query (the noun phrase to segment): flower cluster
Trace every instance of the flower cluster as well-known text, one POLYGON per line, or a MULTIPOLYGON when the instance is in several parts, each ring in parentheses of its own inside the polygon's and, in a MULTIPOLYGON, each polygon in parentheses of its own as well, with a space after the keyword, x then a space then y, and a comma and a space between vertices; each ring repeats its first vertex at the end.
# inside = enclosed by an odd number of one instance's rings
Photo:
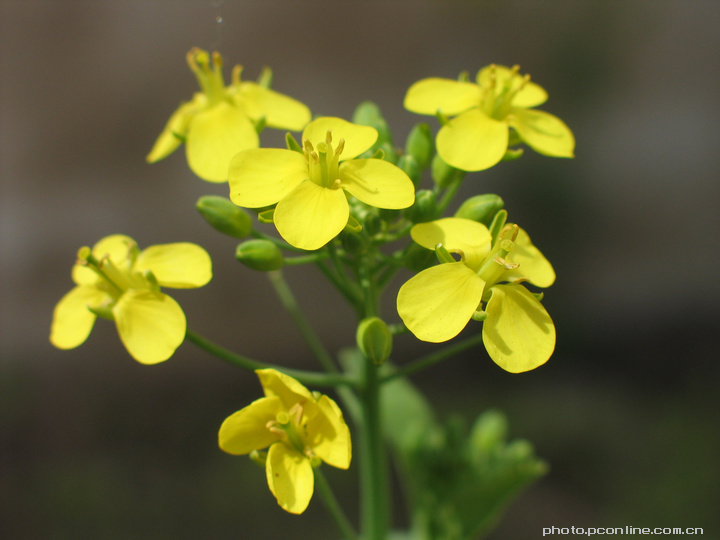
MULTIPOLYGON (((503 201, 494 194, 479 195, 464 202, 452 217, 443 217, 469 171, 481 171, 523 153, 514 147, 522 143, 547 156, 572 158, 575 144, 572 132, 559 118, 534 108, 547 101, 547 92, 513 67, 491 65, 479 70, 475 81, 428 78, 411 85, 403 103, 410 112, 436 116, 441 124, 434 138, 427 123, 414 126, 403 149, 395 145, 385 120, 376 105, 363 102, 350 121, 332 116, 315 117, 301 102, 270 89, 271 71, 264 71, 257 83, 240 80, 241 66, 234 67, 230 85, 225 85, 221 55, 193 48, 186 58, 202 89, 173 113, 146 158, 150 164, 166 158, 184 143, 189 168, 204 181, 227 184, 229 197, 204 196, 196 207, 208 223, 222 233, 242 241, 235 250, 236 259, 253 270, 268 272, 277 292, 323 366, 325 373, 296 371, 297 380, 272 364, 250 359, 213 344, 188 330, 184 310, 160 287, 191 288, 204 286, 213 277, 210 257, 200 246, 184 242, 140 248, 126 235, 112 235, 79 250, 71 275, 76 286, 59 301, 54 312, 49 341, 62 350, 77 347, 87 339, 98 316, 114 321, 124 346, 136 361, 149 365, 167 360, 185 339, 230 363, 257 373, 265 395, 227 418, 219 428, 219 446, 226 453, 249 456, 264 466, 269 488, 282 509, 298 515, 308 507, 317 481, 326 484, 318 468, 322 463, 348 470, 352 455, 350 431, 337 404, 330 397, 308 390, 300 381, 343 387, 338 393, 362 429, 369 458, 361 459, 364 502, 370 505, 362 536, 354 533, 346 520, 339 519, 345 537, 386 538, 382 451, 384 438, 395 442, 397 456, 408 458, 408 472, 436 453, 417 449, 426 440, 439 441, 427 407, 404 376, 458 352, 452 348, 409 366, 381 366, 392 361, 394 335, 408 330, 422 341, 437 343, 453 340, 475 319, 483 326, 467 346, 483 343, 491 359, 506 372, 519 373, 537 368, 548 360, 555 349, 555 325, 540 301, 543 297, 525 286, 547 288, 555 282, 555 270, 518 224, 508 223, 503 201), (335 363, 303 317, 282 277, 282 267, 315 263, 358 315, 355 356, 335 363), (403 268, 415 273, 396 292, 397 324, 388 324, 381 314, 381 294, 403 268), (300 133, 300 142, 287 132, 285 148, 261 148, 259 135, 266 126, 300 133), (273 223, 280 238, 254 227, 253 212, 261 223, 273 223), (420 190, 426 170, 434 183, 420 190), (381 429, 379 423, 395 419, 394 429, 381 429), (381 389, 391 378, 396 386, 392 392, 381 389)), ((537 477, 542 469, 528 452, 509 456, 508 462, 532 463, 526 483, 537 477)), ((476 527, 458 533, 463 524, 451 523, 452 537, 472 537, 476 527)), ((434 537, 421 510, 413 526, 434 537)), ((516 475, 503 484, 509 494, 522 484, 516 475)), ((337 515, 336 502, 321 489, 332 512, 337 515)), ((502 482, 492 485, 500 498, 502 482)))

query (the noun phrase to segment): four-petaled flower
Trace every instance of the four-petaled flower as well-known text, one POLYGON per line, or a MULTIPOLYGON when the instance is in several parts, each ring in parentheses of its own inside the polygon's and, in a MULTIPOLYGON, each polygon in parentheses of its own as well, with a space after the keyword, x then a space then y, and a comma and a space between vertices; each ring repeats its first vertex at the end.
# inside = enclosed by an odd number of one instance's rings
POLYGON ((168 359, 184 340, 186 329, 186 318, 180 306, 170 297, 160 291, 160 286, 175 288, 196 288, 207 284, 212 276, 211 261, 207 252, 197 245, 189 243, 176 243, 151 246, 141 252, 132 238, 122 235, 112 235, 102 239, 93 248, 85 247, 79 250, 78 259, 72 270, 72 279, 77 285, 59 301, 54 311, 50 337, 52 344, 61 349, 70 349, 81 345, 88 337, 98 315, 115 321, 120 338, 131 356, 143 364, 154 364, 168 359))
POLYGON ((319 249, 341 232, 348 223, 350 212, 346 193, 371 206, 388 209, 403 209, 414 203, 414 184, 401 169, 389 162, 376 158, 352 159, 372 147, 379 133, 372 127, 353 124, 339 118, 321 117, 308 124, 302 134, 303 152, 281 149, 254 149, 241 152, 232 159, 229 171, 230 198, 238 207, 259 208, 277 204, 272 218, 280 235, 293 246, 307 250, 319 249))
POLYGON ((299 131, 311 120, 310 110, 303 104, 289 97, 252 82, 240 82, 241 66, 233 68, 231 85, 226 86, 223 79, 221 56, 216 52, 211 56, 205 51, 194 47, 187 55, 188 64, 198 80, 202 91, 195 94, 191 100, 183 103, 172 115, 147 157, 149 164, 167 157, 185 141, 187 159, 190 169, 202 179, 213 182, 226 182, 228 165, 232 157, 241 150, 259 147, 259 141, 256 124, 261 122, 270 127, 295 131, 299 131))
POLYGON ((313 467, 319 466, 321 461, 338 468, 348 469, 351 459, 351 442, 349 429, 337 404, 325 395, 311 392, 293 378, 273 369, 256 370, 266 395, 228 417, 223 423, 219 431, 219 445, 222 450, 234 455, 248 454, 269 447, 265 459, 266 475, 269 487, 281 507, 290 513, 299 514, 306 510, 314 490, 314 478, 313 467))
POLYGON ((515 225, 506 225, 494 240, 486 227, 474 221, 460 218, 445 218, 436 221, 415 225, 411 231, 412 239, 425 248, 443 251, 448 259, 453 252, 461 258, 457 262, 447 262, 425 269, 405 283, 399 290, 397 301, 398 313, 410 331, 421 340, 431 342, 444 342, 456 336, 473 317, 483 321, 482 338, 490 357, 503 369, 515 373, 531 370, 545 363, 553 352, 556 338, 554 325, 549 315, 535 295, 519 283, 525 280, 539 287, 548 287, 555 281, 555 274, 551 265, 532 243, 526 232, 515 225))
POLYGON ((498 163, 507 152, 509 140, 509 128, 513 128, 522 141, 539 153, 554 157, 573 157, 575 142, 572 132, 560 119, 548 113, 531 109, 547 101, 547 93, 543 88, 529 80, 529 75, 522 76, 518 73, 519 65, 512 68, 498 65, 489 65, 478 72, 475 83, 439 78, 424 79, 412 85, 407 92, 404 103, 405 108, 415 113, 456 117, 444 125, 438 133, 436 142, 438 154, 451 166, 468 171, 484 170, 498 163))

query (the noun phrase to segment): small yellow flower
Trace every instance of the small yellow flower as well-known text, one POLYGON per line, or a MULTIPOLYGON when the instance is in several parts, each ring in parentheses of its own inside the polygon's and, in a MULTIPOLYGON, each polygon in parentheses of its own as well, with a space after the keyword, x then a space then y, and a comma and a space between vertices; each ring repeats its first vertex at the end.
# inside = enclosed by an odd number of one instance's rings
POLYGON ((240 75, 242 68, 238 65, 233 69, 231 85, 225 86, 222 73, 222 60, 219 53, 214 52, 211 59, 206 51, 194 47, 187 55, 188 64, 198 79, 202 92, 196 93, 190 101, 182 103, 170 118, 146 159, 150 164, 165 158, 185 142, 188 165, 200 178, 213 182, 226 182, 228 165, 232 157, 241 150, 259 147, 259 139, 255 124, 261 122, 270 127, 295 131, 301 130, 311 119, 310 111, 305 105, 291 98, 252 82, 240 82, 240 75))
POLYGON ((284 149, 251 149, 240 153, 233 158, 229 171, 230 198, 240 207, 257 208, 275 205, 273 220, 279 233, 288 243, 305 250, 319 249, 341 232, 348 222, 350 214, 346 193, 371 206, 389 209, 403 209, 414 203, 414 185, 408 176, 394 164, 380 159, 353 159, 371 147, 379 136, 375 128, 353 124, 339 118, 321 117, 308 124, 302 133, 303 153, 284 149))
POLYGON ((573 157, 575 142, 571 130, 558 118, 548 113, 532 109, 547 100, 547 93, 542 87, 530 81, 529 75, 521 76, 517 65, 512 68, 498 65, 491 65, 479 70, 475 83, 439 78, 424 79, 412 85, 405 96, 404 107, 414 113, 456 117, 442 127, 438 133, 436 142, 439 155, 451 166, 468 171, 484 170, 498 163, 507 151, 509 139, 509 128, 513 128, 522 141, 539 153, 554 157, 573 157))
POLYGON ((50 337, 51 344, 61 349, 72 349, 82 344, 88 337, 98 315, 115 321, 120 338, 131 356, 143 364, 154 364, 167 360, 184 340, 186 329, 186 318, 180 306, 170 297, 160 291, 160 285, 175 288, 195 288, 207 284, 212 276, 210 257, 201 247, 190 243, 176 243, 151 246, 141 252, 133 239, 123 235, 112 235, 102 239, 92 249, 85 247, 78 251, 78 260, 71 273, 76 286, 60 300, 54 311, 50 337))
POLYGON ((219 431, 219 445, 222 450, 234 455, 243 455, 269 447, 265 461, 266 475, 269 487, 281 507, 290 513, 299 514, 306 510, 314 490, 313 466, 319 466, 320 461, 341 469, 348 469, 351 459, 351 442, 349 429, 337 404, 327 396, 311 392, 294 379, 273 369, 256 370, 266 395, 228 417, 223 423, 219 431))
POLYGON ((526 232, 515 225, 506 225, 493 243, 489 230, 481 223, 461 218, 446 218, 436 221, 415 225, 411 231, 413 240, 425 248, 443 250, 460 256, 458 262, 447 262, 424 270, 405 283, 400 289, 397 300, 398 312, 407 327, 419 339, 430 342, 444 342, 456 336, 472 318, 483 319, 483 342, 491 358, 503 369, 515 373, 531 370, 545 363, 552 354, 555 344, 555 330, 553 322, 538 299, 519 282, 526 281, 540 287, 548 287, 555 281, 555 274, 551 265, 532 243, 526 232))

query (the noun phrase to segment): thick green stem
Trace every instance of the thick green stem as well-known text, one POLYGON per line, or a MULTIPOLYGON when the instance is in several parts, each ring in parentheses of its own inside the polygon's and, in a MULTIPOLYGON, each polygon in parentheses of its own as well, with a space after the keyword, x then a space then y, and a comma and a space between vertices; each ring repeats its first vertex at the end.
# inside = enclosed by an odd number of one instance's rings
POLYGON ((224 361, 249 371, 272 368, 291 376, 306 385, 333 387, 344 385, 354 386, 358 383, 349 376, 338 373, 323 373, 292 369, 252 359, 232 352, 202 337, 188 329, 186 333, 186 340, 191 342, 200 348, 224 361))
POLYGON ((362 407, 362 424, 360 457, 361 517, 363 540, 386 540, 389 520, 389 499, 387 475, 387 466, 383 444, 382 435, 380 405, 380 381, 377 368, 370 360, 365 359, 365 369, 364 384, 361 395, 362 407))
POLYGON ((340 506, 327 480, 319 467, 313 469, 315 478, 315 484, 326 507, 338 526, 345 540, 357 540, 358 536, 352 524, 347 517, 340 506))

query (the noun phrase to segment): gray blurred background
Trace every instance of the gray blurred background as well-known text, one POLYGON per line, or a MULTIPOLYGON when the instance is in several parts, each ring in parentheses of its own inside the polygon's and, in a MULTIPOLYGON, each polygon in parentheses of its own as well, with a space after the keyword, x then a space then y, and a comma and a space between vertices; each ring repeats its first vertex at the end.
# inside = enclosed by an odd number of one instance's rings
MULTIPOLYGON (((171 293, 184 307, 191 328, 226 346, 267 361, 312 368, 315 362, 265 279, 234 262, 234 242, 208 228, 192 207, 201 194, 226 194, 226 187, 202 182, 187 169, 182 151, 153 166, 143 160, 173 109, 198 89, 183 57, 192 45, 221 51, 228 66, 243 63, 245 78, 254 79, 267 64, 275 71, 275 88, 305 102, 315 114, 350 117, 357 103, 369 98, 383 108, 400 146, 414 122, 435 120, 403 111, 402 100, 408 85, 427 76, 453 77, 491 63, 520 64, 551 96, 541 108, 562 118, 577 135, 577 159, 553 160, 528 151, 523 158, 468 177, 463 195, 495 191, 556 267, 558 279, 544 301, 558 328, 557 352, 546 366, 521 376, 504 373, 479 349, 414 378, 445 416, 459 412, 469 421, 490 406, 507 412, 513 436, 531 439, 552 472, 519 499, 492 538, 540 538, 542 527, 704 527, 706 538, 719 538, 718 338, 720 327, 718 168, 720 5, 715 0, 593 1, 248 1, 75 1, 0 0, 0 279, 0 538, 336 538, 317 496, 304 516, 289 516, 276 507, 261 472, 246 459, 227 456, 215 447, 221 420, 261 394, 254 376, 225 365, 186 343, 170 361, 150 368, 136 363, 125 352, 112 325, 100 320, 88 341, 75 351, 57 351, 47 342, 53 306, 72 286, 69 273, 77 248, 112 233, 126 233, 143 245, 188 240, 206 246, 214 261, 214 280, 204 289, 171 293)), ((354 341, 353 317, 337 294, 326 294, 317 272, 305 267, 287 274, 304 309, 333 352, 354 341)), ((327 471, 345 505, 355 503, 354 466, 351 474, 327 471)), ((425 350, 406 335, 395 343, 400 365, 425 350)), ((263 133, 265 144, 281 145, 282 133, 263 133)), ((397 321, 389 298, 386 319, 397 321)))

